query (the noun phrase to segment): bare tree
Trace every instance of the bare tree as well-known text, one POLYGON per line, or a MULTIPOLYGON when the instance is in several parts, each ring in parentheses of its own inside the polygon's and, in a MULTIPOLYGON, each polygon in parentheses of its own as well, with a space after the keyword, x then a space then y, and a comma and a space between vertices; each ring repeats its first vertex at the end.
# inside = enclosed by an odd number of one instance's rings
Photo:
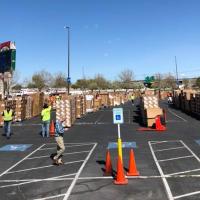
POLYGON ((127 69, 123 71, 118 75, 118 76, 121 83, 121 87, 125 89, 134 88, 133 79, 134 81, 134 74, 132 70, 128 69, 127 69))
POLYGON ((174 89, 176 86, 175 76, 174 76, 170 73, 169 73, 165 75, 164 76, 162 83, 162 87, 165 88, 170 88, 174 89))

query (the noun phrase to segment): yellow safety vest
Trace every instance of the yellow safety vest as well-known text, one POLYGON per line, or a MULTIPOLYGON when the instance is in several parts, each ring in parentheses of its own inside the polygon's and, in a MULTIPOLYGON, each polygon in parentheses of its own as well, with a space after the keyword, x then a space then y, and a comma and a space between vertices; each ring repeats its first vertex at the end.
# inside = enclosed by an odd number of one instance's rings
POLYGON ((135 98, 135 96, 131 96, 131 100, 134 100, 135 98))
POLYGON ((12 119, 12 117, 13 113, 11 109, 9 112, 6 110, 4 110, 4 118, 3 116, 4 121, 11 121, 12 119))
POLYGON ((43 109, 41 113, 42 119, 42 121, 46 121, 50 120, 50 116, 51 106, 50 106, 47 108, 43 109))

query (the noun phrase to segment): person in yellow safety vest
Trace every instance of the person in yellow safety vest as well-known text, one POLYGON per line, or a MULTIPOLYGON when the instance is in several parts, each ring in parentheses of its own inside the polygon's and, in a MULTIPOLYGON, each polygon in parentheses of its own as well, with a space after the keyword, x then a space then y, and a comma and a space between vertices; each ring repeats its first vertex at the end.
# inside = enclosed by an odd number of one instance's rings
POLYGON ((42 125, 42 135, 43 139, 45 137, 45 133, 46 133, 46 137, 49 137, 49 130, 50 120, 51 110, 51 106, 48 106, 48 105, 46 102, 43 107, 43 109, 41 113, 42 125))
POLYGON ((4 135, 8 138, 6 139, 10 139, 11 133, 11 123, 13 119, 14 113, 12 109, 11 110, 9 106, 6 106, 6 108, 3 112, 2 117, 3 115, 4 125, 4 135))
POLYGON ((135 97, 132 93, 131 97, 131 101, 133 105, 134 103, 134 101, 135 97))
POLYGON ((59 101, 60 100, 60 96, 58 95, 56 95, 56 101, 59 101))

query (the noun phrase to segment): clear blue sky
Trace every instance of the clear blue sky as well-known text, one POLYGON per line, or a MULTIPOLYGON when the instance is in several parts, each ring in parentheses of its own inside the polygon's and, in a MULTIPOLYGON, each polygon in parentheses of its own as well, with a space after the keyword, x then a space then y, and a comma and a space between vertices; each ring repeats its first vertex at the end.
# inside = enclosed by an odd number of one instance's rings
POLYGON ((65 25, 70 26, 71 30, 71 76, 73 82, 83 77, 83 71, 86 77, 93 77, 96 73, 101 73, 108 79, 114 80, 122 70, 127 69, 133 70, 136 79, 143 79, 145 75, 152 75, 158 72, 164 73, 167 72, 175 73, 174 55, 177 56, 179 76, 200 76, 200 0, 5 0, 0 0, 0 42, 11 40, 16 42, 17 50, 17 56, 16 67, 20 74, 21 78, 30 77, 34 72, 44 69, 52 73, 61 72, 67 73, 67 31, 63 29, 65 25))

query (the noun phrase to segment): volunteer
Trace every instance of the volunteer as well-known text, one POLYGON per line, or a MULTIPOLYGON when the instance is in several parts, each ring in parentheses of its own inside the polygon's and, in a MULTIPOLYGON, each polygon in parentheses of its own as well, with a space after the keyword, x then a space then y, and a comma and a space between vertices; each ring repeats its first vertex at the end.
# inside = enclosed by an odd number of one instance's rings
POLYGON ((48 106, 48 105, 46 102, 43 107, 43 109, 41 113, 42 125, 42 136, 44 139, 46 133, 46 137, 49 137, 49 132, 50 118, 51 110, 51 106, 48 106))
POLYGON ((10 109, 10 106, 6 106, 6 108, 3 112, 2 117, 3 115, 4 125, 4 134, 6 135, 7 139, 10 139, 11 133, 11 124, 13 119, 14 113, 12 109, 10 109))
POLYGON ((62 124, 64 120, 64 119, 62 120, 56 120, 55 129, 55 140, 57 144, 57 152, 58 153, 54 154, 53 160, 54 162, 53 164, 59 165, 64 164, 62 158, 63 155, 62 155, 65 150, 65 148, 63 136, 64 132, 64 128, 62 124))

